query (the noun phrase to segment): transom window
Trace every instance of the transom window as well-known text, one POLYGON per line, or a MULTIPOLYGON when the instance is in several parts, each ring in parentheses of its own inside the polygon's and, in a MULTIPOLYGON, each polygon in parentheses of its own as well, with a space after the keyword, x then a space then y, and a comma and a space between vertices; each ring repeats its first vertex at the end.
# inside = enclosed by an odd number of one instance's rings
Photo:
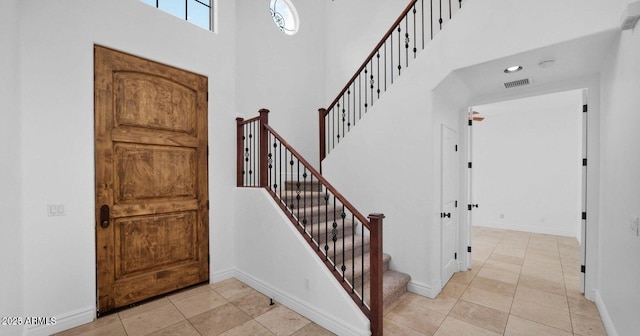
POLYGON ((141 0, 141 1, 185 20, 208 30, 213 30, 213 0, 141 0))
POLYGON ((270 0, 270 7, 271 15, 278 29, 288 35, 295 35, 298 31, 299 25, 299 21, 298 14, 296 10, 291 1, 287 0, 270 0))

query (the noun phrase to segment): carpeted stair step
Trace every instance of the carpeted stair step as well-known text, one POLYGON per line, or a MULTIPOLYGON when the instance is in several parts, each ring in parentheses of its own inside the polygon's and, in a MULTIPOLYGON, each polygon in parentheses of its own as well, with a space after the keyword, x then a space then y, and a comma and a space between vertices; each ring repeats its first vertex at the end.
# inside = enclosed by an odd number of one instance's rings
MULTIPOLYGON (((363 255, 359 256, 354 259, 355 268, 348 268, 345 272, 345 277, 350 283, 357 284, 361 284, 363 280, 365 283, 369 281, 370 277, 370 253, 366 253, 363 255), (364 280, 361 279, 364 273, 364 280), (364 261, 364 271, 362 267, 364 261), (351 275, 355 272, 354 276, 351 275)), ((389 268, 389 263, 391 259, 391 256, 383 252, 383 272, 386 272, 389 268)))
MULTIPOLYGON (((410 282, 411 278, 408 274, 390 270, 387 270, 383 275, 383 307, 387 308, 386 307, 395 301, 407 292, 407 284, 410 282)), ((368 281, 365 285, 364 296, 365 294, 365 302, 369 305, 370 284, 368 281)))
POLYGON ((334 241, 329 241, 328 250, 325 246, 325 244, 320 244, 320 250, 326 250, 328 256, 339 269, 343 264, 343 253, 345 262, 350 260, 363 254, 369 252, 369 236, 364 236, 356 235, 354 236, 350 236, 337 239, 334 245, 334 241))
POLYGON ((319 191, 323 191, 323 188, 324 189, 322 185, 319 181, 315 179, 311 183, 310 178, 306 181, 286 181, 285 184, 285 189, 288 190, 296 190, 319 191))

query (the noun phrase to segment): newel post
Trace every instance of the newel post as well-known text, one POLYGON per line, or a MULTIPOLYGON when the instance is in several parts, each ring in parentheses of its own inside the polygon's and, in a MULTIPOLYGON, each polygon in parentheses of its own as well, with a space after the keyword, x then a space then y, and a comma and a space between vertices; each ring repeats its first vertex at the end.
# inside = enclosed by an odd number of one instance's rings
POLYGON ((244 163, 243 160, 243 143, 244 123, 244 119, 240 117, 236 118, 237 128, 237 135, 236 139, 237 145, 237 158, 236 162, 237 170, 237 187, 243 187, 243 179, 242 172, 244 163))
POLYGON ((381 336, 383 332, 383 255, 383 218, 386 217, 382 214, 371 214, 368 216, 370 223, 370 300, 370 327, 372 336, 381 336))
POLYGON ((269 110, 264 108, 259 110, 259 130, 260 142, 259 155, 260 183, 260 187, 267 187, 269 183, 268 180, 268 150, 269 152, 268 143, 268 133, 265 127, 268 123, 268 116, 269 110))
POLYGON ((326 133, 325 118, 327 114, 327 110, 325 108, 321 108, 318 110, 319 114, 319 151, 320 167, 323 160, 326 156, 326 133))

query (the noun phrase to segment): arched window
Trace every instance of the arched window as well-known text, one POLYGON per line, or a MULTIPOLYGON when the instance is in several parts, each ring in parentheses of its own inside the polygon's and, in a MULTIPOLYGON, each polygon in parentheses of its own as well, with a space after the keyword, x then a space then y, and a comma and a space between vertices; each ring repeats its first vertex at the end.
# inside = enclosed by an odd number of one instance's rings
POLYGON ((293 35, 297 33, 299 26, 299 20, 297 11, 293 5, 290 0, 270 0, 270 7, 271 15, 277 27, 283 32, 288 35, 293 35))

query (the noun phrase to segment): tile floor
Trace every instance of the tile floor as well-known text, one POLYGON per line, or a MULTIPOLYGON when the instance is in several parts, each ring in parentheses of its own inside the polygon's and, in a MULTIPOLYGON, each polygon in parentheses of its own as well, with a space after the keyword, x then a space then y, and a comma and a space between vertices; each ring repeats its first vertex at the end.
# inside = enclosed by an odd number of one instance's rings
MULTIPOLYGON (((385 311, 384 334, 407 336, 482 336, 486 335, 527 336, 568 336, 572 335, 589 336, 606 335, 596 307, 579 293, 579 271, 580 253, 577 241, 572 238, 476 227, 473 233, 474 238, 473 269, 467 272, 457 273, 435 300, 410 293, 404 295, 385 311)), ((155 335, 295 335, 334 335, 281 304, 269 305, 270 299, 235 279, 230 279, 214 284, 201 286, 101 318, 94 322, 64 332, 58 335, 155 335)))

